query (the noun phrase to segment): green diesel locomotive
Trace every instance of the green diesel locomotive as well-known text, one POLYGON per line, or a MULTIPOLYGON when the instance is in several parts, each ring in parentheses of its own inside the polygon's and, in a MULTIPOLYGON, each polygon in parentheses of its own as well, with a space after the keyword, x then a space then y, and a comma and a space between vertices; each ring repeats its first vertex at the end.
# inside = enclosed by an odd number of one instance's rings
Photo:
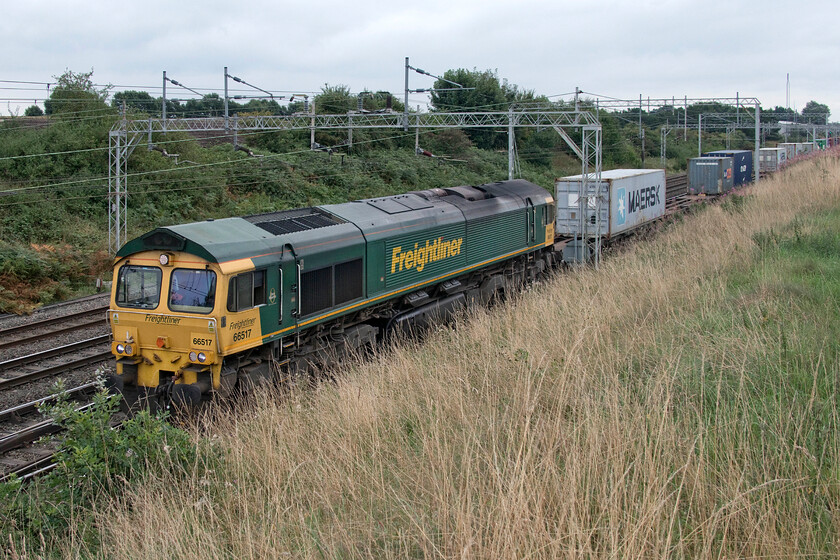
POLYGON ((554 199, 545 189, 521 179, 480 185, 428 190, 381 198, 159 228, 125 244, 116 256, 109 318, 113 335, 112 350, 116 357, 116 372, 107 383, 124 394, 128 401, 197 403, 213 394, 226 396, 238 385, 251 385, 302 370, 317 370, 343 354, 372 345, 389 333, 419 328, 474 301, 486 301, 533 278, 554 264, 554 199))

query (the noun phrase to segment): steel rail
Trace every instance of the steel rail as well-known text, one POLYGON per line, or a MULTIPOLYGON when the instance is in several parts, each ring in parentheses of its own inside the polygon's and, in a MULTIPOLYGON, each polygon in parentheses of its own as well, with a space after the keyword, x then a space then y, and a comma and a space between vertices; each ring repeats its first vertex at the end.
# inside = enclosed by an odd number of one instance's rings
POLYGON ((684 173, 682 174, 677 174, 666 177, 666 184, 665 195, 666 201, 685 195, 688 191, 688 175, 684 173))
POLYGON ((26 444, 36 441, 41 437, 59 431, 62 429, 51 420, 44 420, 4 437, 0 438, 0 453, 4 453, 17 448, 21 447, 26 444))
POLYGON ((45 397, 4 410, 0 412, 0 422, 8 421, 14 418, 36 412, 40 405, 56 400, 61 396, 66 396, 69 398, 75 398, 79 396, 91 394, 100 386, 99 382, 93 382, 69 389, 58 394, 45 397))
POLYGON ((7 371, 14 368, 55 357, 68 354, 110 342, 110 335, 101 335, 98 336, 39 352, 34 353, 0 362, 0 372, 7 371))
POLYGON ((13 377, 4 378, 0 378, 0 390, 12 388, 44 378, 53 376, 85 366, 103 362, 114 357, 109 350, 95 353, 95 354, 31 372, 27 372, 13 377))
POLYGON ((109 306, 105 306, 96 309, 59 317, 54 317, 2 329, 0 333, 1 340, 0 345, 0 350, 32 341, 41 340, 57 334, 73 331, 78 329, 107 323, 105 313, 109 306), (73 323, 50 331, 8 341, 8 337, 18 335, 23 332, 62 323, 73 323), (80 323, 74 322, 98 314, 102 314, 97 318, 84 320, 80 323))
POLYGON ((54 460, 54 453, 52 453, 11 470, 0 476, 0 482, 4 482, 10 480, 13 476, 17 476, 22 481, 27 481, 39 475, 50 471, 56 467, 54 460))
MULTIPOLYGON (((44 420, 0 439, 0 454, 22 447, 27 444, 35 442, 43 436, 59 432, 63 429, 49 420, 44 420)), ((15 474, 25 480, 52 470, 55 466, 53 460, 56 453, 50 453, 13 469, 0 476, 0 482, 6 481, 15 474)), ((76 408, 76 411, 84 411, 92 407, 94 403, 89 403, 76 408)))

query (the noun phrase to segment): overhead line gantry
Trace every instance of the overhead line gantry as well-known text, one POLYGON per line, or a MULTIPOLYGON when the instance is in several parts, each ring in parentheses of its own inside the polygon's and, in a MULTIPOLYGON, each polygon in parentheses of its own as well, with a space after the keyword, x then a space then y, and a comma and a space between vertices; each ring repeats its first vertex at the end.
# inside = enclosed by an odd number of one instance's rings
MULTIPOLYGON (((169 132, 215 131, 224 133, 233 128, 234 140, 238 132, 252 132, 310 130, 310 147, 314 147, 314 130, 357 129, 404 129, 406 125, 404 114, 392 112, 375 113, 315 114, 314 107, 310 107, 310 112, 284 116, 234 116, 232 125, 222 117, 175 119, 154 119, 130 120, 123 116, 109 133, 109 248, 113 255, 127 239, 127 161, 133 151, 145 138, 149 149, 153 149, 153 134, 169 132)), ((504 112, 413 113, 410 117, 408 127, 413 127, 418 135, 421 129, 465 128, 505 128, 508 132, 509 169, 508 178, 513 179, 515 128, 555 129, 580 159, 583 179, 582 192, 588 192, 588 182, 600 182, 602 159, 602 127, 591 111, 519 110, 512 108, 504 112), (579 132, 580 142, 574 139, 568 131, 579 132)), ((583 219, 587 203, 591 209, 600 205, 599 196, 589 200, 583 195, 580 200, 581 238, 592 243, 590 248, 596 263, 600 253, 600 237, 589 235, 590 230, 598 231, 599 224, 589 224, 583 219)))

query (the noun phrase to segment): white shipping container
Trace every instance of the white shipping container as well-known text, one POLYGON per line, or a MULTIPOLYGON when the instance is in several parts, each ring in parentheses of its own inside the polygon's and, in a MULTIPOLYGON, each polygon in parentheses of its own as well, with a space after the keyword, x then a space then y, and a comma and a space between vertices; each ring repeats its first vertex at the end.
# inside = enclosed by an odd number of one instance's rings
POLYGON ((589 196, 586 212, 587 228, 587 238, 596 235, 595 203, 594 198, 596 194, 600 196, 600 236, 608 238, 631 230, 663 216, 665 212, 665 170, 637 169, 616 169, 602 172, 600 183, 596 186, 594 182, 589 183, 587 193, 582 192, 582 175, 561 178, 556 181, 556 195, 557 211, 555 228, 557 234, 571 236, 580 235, 580 196, 589 196))

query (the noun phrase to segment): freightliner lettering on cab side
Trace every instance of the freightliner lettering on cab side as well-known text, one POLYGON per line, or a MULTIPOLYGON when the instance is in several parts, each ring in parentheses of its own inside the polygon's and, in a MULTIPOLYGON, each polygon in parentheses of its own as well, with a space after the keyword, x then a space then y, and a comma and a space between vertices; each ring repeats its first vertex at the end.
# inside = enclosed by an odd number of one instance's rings
POLYGON ((422 272, 427 264, 436 262, 460 254, 464 238, 460 238, 444 241, 443 236, 433 240, 426 240, 424 247, 415 242, 413 249, 403 251, 402 245, 392 248, 390 274, 406 270, 416 269, 417 272, 422 272))

